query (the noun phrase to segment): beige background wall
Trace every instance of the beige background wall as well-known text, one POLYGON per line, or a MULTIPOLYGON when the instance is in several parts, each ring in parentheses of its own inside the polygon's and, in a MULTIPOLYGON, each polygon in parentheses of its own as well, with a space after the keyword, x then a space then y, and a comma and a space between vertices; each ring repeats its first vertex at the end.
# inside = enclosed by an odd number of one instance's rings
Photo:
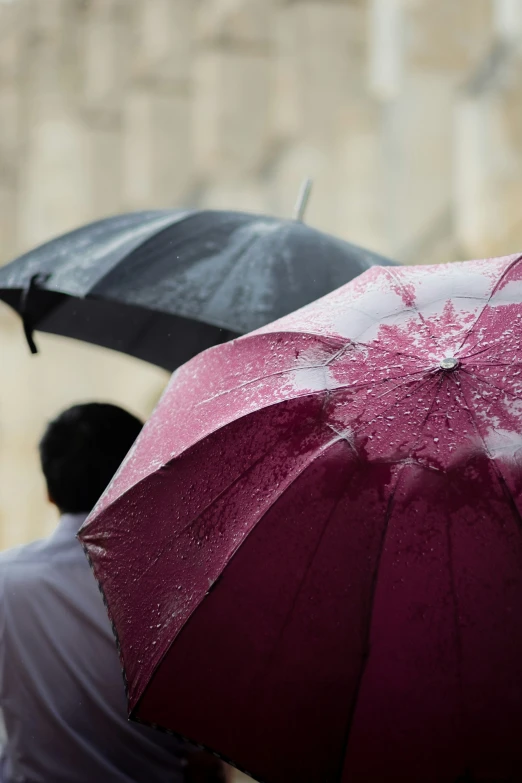
MULTIPOLYGON (((290 216, 302 177, 316 178, 307 218, 311 224, 406 262, 426 263, 513 252, 522 248, 522 5, 519 0, 0 0, 0 256, 3 261, 52 236, 103 215, 148 207, 205 206, 265 211, 290 216)), ((3 306, 0 310, 0 548, 24 541, 49 529, 55 519, 45 503, 34 447, 45 421, 67 403, 94 398, 110 399, 146 416, 167 379, 162 372, 129 359, 53 337, 40 337, 41 356, 29 357, 18 321, 3 306)))

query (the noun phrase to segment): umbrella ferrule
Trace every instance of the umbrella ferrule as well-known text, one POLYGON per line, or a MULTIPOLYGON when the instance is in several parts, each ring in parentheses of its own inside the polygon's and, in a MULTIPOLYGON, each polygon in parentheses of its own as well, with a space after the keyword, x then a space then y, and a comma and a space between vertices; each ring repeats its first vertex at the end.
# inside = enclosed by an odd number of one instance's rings
POLYGON ((440 362, 440 368, 446 371, 451 371, 456 369, 459 365, 459 360, 454 357, 444 357, 440 362))

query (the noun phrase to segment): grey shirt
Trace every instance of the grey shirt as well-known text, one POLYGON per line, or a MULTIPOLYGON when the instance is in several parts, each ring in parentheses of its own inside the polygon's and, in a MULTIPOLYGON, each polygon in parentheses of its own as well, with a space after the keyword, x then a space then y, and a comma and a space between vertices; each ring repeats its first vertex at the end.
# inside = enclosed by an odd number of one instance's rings
POLYGON ((183 780, 183 745, 172 738, 128 722, 121 669, 112 632, 101 596, 82 549, 75 536, 85 518, 85 514, 63 516, 54 534, 48 538, 0 554, 0 706, 7 736, 3 750, 3 781, 10 783, 179 783, 183 780))

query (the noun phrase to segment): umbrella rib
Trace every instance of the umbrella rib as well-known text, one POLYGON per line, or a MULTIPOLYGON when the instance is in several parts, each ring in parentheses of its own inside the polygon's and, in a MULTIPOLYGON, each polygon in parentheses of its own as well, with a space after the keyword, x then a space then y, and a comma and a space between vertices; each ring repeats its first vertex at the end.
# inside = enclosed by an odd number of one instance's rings
POLYGON ((389 349, 382 347, 379 343, 373 342, 369 342, 369 343, 354 341, 354 344, 364 346, 365 348, 372 349, 387 353, 394 357, 401 356, 419 361, 419 356, 416 356, 399 351, 393 351, 389 349))
MULTIPOLYGON (((375 386, 395 381, 399 381, 408 378, 413 378, 413 376, 424 374, 425 369, 408 372, 401 375, 393 376, 384 378, 378 381, 372 381, 362 384, 351 384, 348 388, 365 388, 369 386, 375 386)), ((380 395, 379 399, 394 390, 402 387, 405 384, 397 384, 394 389, 386 391, 384 395, 380 395)))
POLYGON ((225 273, 221 278, 218 284, 204 302, 204 307, 208 308, 212 308, 212 303, 218 293, 221 291, 228 280, 235 271, 240 268, 242 260, 246 255, 247 252, 260 240, 260 236, 255 235, 241 247, 237 249, 235 256, 231 258, 229 267, 225 273))
MULTIPOLYGON (((234 479, 215 496, 207 504, 199 513, 170 538, 167 545, 157 554, 155 558, 140 575, 140 582, 145 575, 158 563, 161 558, 170 553, 175 542, 196 524, 206 512, 228 492, 242 479, 246 476, 261 462, 279 445, 284 441, 288 433, 286 431, 281 438, 274 444, 263 452, 246 470, 234 479)), ((172 460, 168 465, 174 464, 175 460, 172 460)), ((330 443, 337 442, 339 437, 330 443)), ((307 463, 303 470, 309 465, 307 463)), ((276 502, 279 496, 273 501, 276 502)))
POLYGON ((470 366, 481 367, 486 367, 490 366, 495 367, 522 367, 522 362, 513 361, 509 363, 496 361, 492 361, 490 362, 476 362, 470 366))
POLYGON ((520 400, 522 397, 515 394, 507 389, 499 387, 488 380, 484 378, 480 375, 476 373, 472 373, 462 368, 462 372, 466 374, 470 378, 475 379, 495 389, 503 394, 505 394, 511 397, 515 400, 520 400))
POLYGON ((502 339, 496 340, 477 351, 473 353, 466 354, 460 357, 462 359, 470 359, 480 355, 492 349, 501 346, 503 341, 503 337, 502 339))
POLYGON ((381 416, 394 408, 414 393, 416 393, 427 384, 435 380, 433 375, 421 382, 407 393, 398 399, 391 405, 381 411, 378 415, 371 419, 361 421, 359 425, 353 431, 354 435, 363 427, 373 423, 381 416))
MULTIPOLYGON (((194 525, 200 520, 204 513, 208 510, 225 495, 242 479, 246 476, 264 459, 272 452, 273 448, 283 442, 284 436, 272 448, 268 449, 245 471, 220 492, 206 507, 177 534, 176 538, 178 538, 186 533, 194 525)), ((255 527, 266 513, 279 498, 281 495, 277 495, 275 499, 255 524, 255 527)), ((301 473, 311 464, 307 462, 301 471, 300 471, 292 477, 291 482, 301 475, 301 473)), ((337 437, 330 441, 328 445, 332 445, 343 438, 337 437)), ((281 494, 291 485, 289 484, 283 488, 281 494)), ((317 450, 320 452, 322 447, 317 450)), ((314 459, 316 453, 314 451, 314 459)))
POLYGON ((473 353, 469 353, 464 355, 459 358, 463 359, 469 359, 483 354, 493 349, 498 347, 502 348, 505 343, 505 336, 503 335, 497 339, 496 339, 489 343, 479 350, 478 350, 473 353))
MULTIPOLYGON (((486 405, 490 405, 491 401, 484 397, 484 394, 479 390, 481 389, 476 388, 475 390, 476 392, 484 402, 486 405)), ((499 430, 495 426, 491 425, 493 430, 499 434, 500 434, 499 430)), ((493 456, 490 457, 493 459, 493 456)), ((498 387, 493 387, 496 388, 498 387)))
MULTIPOLYGON (((412 378, 417 375, 424 375, 426 370, 421 370, 417 371, 413 371, 400 376, 396 376, 388 379, 384 379, 378 383, 383 383, 391 381, 397 381, 402 380, 406 378, 412 378)), ((387 390, 382 394, 378 396, 378 399, 381 399, 391 393, 398 389, 402 388, 406 384, 402 383, 403 384, 397 384, 392 388, 387 390)), ((433 374, 425 381, 427 382, 433 378, 433 374)), ((406 396, 400 399, 403 399, 409 395, 404 395, 406 396)))
MULTIPOLYGON (((343 341, 343 346, 340 352, 349 348, 350 346, 376 350, 388 353, 392 356, 401 356, 419 361, 419 356, 389 349, 383 347, 377 342, 365 342, 355 338, 346 337, 340 337, 343 341)), ((290 330, 284 330, 272 332, 258 331, 250 335, 241 336, 237 341, 240 342, 269 334, 272 335, 306 335, 323 340, 334 341, 339 341, 339 335, 325 335, 318 332, 310 331, 297 331, 289 329, 290 330)), ((356 308, 350 308, 365 315, 367 314, 356 308)), ((379 319, 375 318, 374 321, 380 323, 379 319)))
POLYGON ((192 217, 196 214, 193 210, 186 210, 185 213, 180 215, 172 214, 167 215, 165 219, 168 218, 168 222, 163 224, 160 228, 152 233, 145 233, 150 227, 143 228, 144 237, 140 237, 140 242, 129 251, 123 258, 119 258, 111 268, 104 271, 97 280, 93 282, 86 293, 86 295, 91 294, 95 296, 101 292, 96 290, 102 288, 121 264, 126 262, 127 259, 142 251, 145 246, 150 242, 156 242, 157 238, 169 231, 173 226, 192 217))
POLYGON ((468 337, 476 328, 482 317, 487 310, 489 304, 494 295, 499 289, 505 278, 516 264, 522 259, 522 255, 517 255, 515 259, 510 263, 508 265, 497 281, 474 322, 469 328, 465 334, 456 352, 457 354, 463 347, 468 337))
POLYGON ((341 348, 326 361, 323 366, 326 367, 330 366, 336 362, 336 361, 344 356, 351 347, 354 348, 356 347, 356 344, 350 341, 344 344, 341 348))
POLYGON ((437 400, 437 396, 442 386, 444 379, 444 375, 440 375, 437 377, 437 385, 435 390, 435 394, 421 424, 419 428, 419 435, 417 439, 413 444, 410 450, 412 452, 414 452, 422 442, 422 431, 424 427, 428 422, 430 418, 434 408, 437 400))
MULTIPOLYGON (((263 520, 266 515, 290 487, 294 481, 302 475, 317 457, 319 454, 324 453, 332 446, 344 439, 340 435, 330 439, 326 444, 322 444, 311 454, 309 459, 297 473, 293 474, 291 478, 276 495, 270 503, 264 510, 253 526, 252 530, 263 520)), ((250 466, 248 470, 235 480, 208 504, 201 514, 206 511, 236 483, 270 453, 271 449, 268 449, 259 460, 250 466)), ((233 551, 224 568, 229 564, 232 558, 245 541, 249 534, 245 536, 233 551)), ((194 523, 198 521, 200 515, 180 531, 180 535, 184 533, 194 523)))
POLYGON ((396 480, 387 505, 381 538, 372 581, 368 611, 366 617, 366 622, 363 622, 363 631, 365 642, 358 679, 349 712, 343 743, 343 748, 340 758, 340 766, 336 779, 342 779, 352 727, 357 709, 362 683, 371 652, 370 637, 380 565, 385 545, 395 497, 401 477, 407 465, 403 464, 398 470, 396 480))
POLYGON ((214 400, 233 392, 238 391, 258 382, 273 378, 280 377, 301 370, 306 370, 325 369, 331 362, 327 362, 316 365, 305 365, 298 367, 294 367, 257 377, 233 387, 221 391, 210 397, 204 399, 197 403, 197 407, 204 405, 214 400))
MULTIPOLYGON (((349 305, 346 309, 359 313, 371 319, 372 324, 364 328, 356 337, 351 340, 355 343, 358 343, 362 345, 370 345, 371 343, 364 342, 361 338, 371 328, 376 324, 380 326, 387 325, 382 323, 396 316, 396 313, 391 313, 387 315, 378 317, 373 316, 358 308, 349 305)), ((401 313, 407 312, 409 309, 415 312, 414 308, 405 308, 401 313)))
MULTIPOLYGON (((221 391, 197 403, 198 407, 233 392, 238 391, 258 382, 268 379, 283 376, 301 370, 308 370, 325 369, 328 367, 335 366, 336 361, 341 357, 350 346, 364 345, 365 344, 350 343, 338 351, 324 363, 316 365, 305 365, 289 368, 273 373, 257 377, 236 386, 221 391)), ((350 384, 349 388, 363 389, 370 385, 374 386, 391 381, 397 380, 422 373, 425 370, 418 370, 398 376, 383 379, 375 382, 371 381, 361 384, 350 384)))

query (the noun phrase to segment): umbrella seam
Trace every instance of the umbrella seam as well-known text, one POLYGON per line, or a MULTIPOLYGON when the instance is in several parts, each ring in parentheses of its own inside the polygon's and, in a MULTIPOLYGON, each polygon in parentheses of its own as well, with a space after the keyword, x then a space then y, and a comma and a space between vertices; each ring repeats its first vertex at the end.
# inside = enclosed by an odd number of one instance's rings
MULTIPOLYGON (((362 428, 375 422, 379 417, 393 409, 414 393, 418 393, 419 389, 434 379, 434 375, 433 374, 425 380, 421 382, 420 379, 416 387, 410 390, 391 405, 381 410, 379 414, 371 419, 361 421, 359 417, 359 424, 353 431, 354 434, 358 433, 362 428)), ((394 387, 393 392, 396 388, 400 388, 400 384, 398 387, 394 387)))
POLYGON ((241 264, 241 260, 245 255, 256 243, 260 241, 261 237, 259 236, 254 236, 241 248, 237 250, 236 254, 232 258, 229 269, 225 273, 212 293, 205 302, 204 306, 212 307, 212 303, 216 296, 222 289, 224 285, 241 264))
MULTIPOLYGON (((110 223, 119 219, 131 216, 136 217, 143 217, 147 215, 155 215, 154 219, 158 220, 162 214, 170 218, 178 212, 178 210, 144 210, 127 213, 120 213, 115 215, 90 222, 79 227, 53 237, 30 249, 14 259, 5 264, 1 271, 2 277, 12 271, 12 267, 22 261, 26 262, 29 257, 45 249, 48 249, 65 239, 74 235, 78 235, 88 229, 110 223)), ((18 289, 0 287, 0 290, 20 290, 18 289)), ((66 257, 63 248, 60 252, 60 257, 66 257)), ((45 290, 53 291, 60 293, 54 289, 50 288, 45 290)), ((185 215, 189 212, 185 210, 185 215)), ((48 273, 52 276, 52 272, 48 273)))
MULTIPOLYGON (((280 643, 297 603, 300 594, 323 540, 332 518, 336 511, 347 487, 343 485, 339 496, 333 505, 326 519, 322 530, 302 576, 288 612, 287 612, 278 636, 274 643, 269 659, 260 678, 261 683, 265 679, 273 663, 276 650, 280 643)), ((336 445, 336 443, 344 443, 348 445, 351 454, 358 458, 358 454, 354 451, 349 442, 340 433, 336 433, 339 437, 339 439, 331 443, 329 447, 336 445)), ((310 462, 299 477, 305 474, 306 472, 314 463, 310 462)), ((321 456, 327 453, 328 449, 326 449, 321 456)))
POLYGON ((156 560, 152 563, 142 572, 141 577, 145 576, 149 572, 150 568, 154 567, 163 556, 170 553, 175 542, 195 524, 199 521, 204 514, 239 482, 243 478, 247 475, 261 463, 268 455, 272 453, 273 449, 284 442, 290 432, 294 432, 290 426, 284 433, 277 442, 267 449, 250 465, 246 471, 242 473, 234 479, 215 496, 206 506, 169 541, 169 545, 157 556, 156 560))
POLYGON ((230 393, 246 388, 252 384, 269 379, 283 376, 289 373, 295 373, 296 371, 307 370, 323 369, 329 366, 346 351, 350 343, 339 350, 327 361, 323 363, 315 365, 305 365, 296 367, 292 367, 279 371, 259 376, 236 386, 223 390, 197 403, 197 407, 201 406, 230 393))
MULTIPOLYGON (((431 341, 437 344, 437 341, 432 333, 430 328, 424 317, 413 299, 411 301, 411 305, 406 305, 406 309, 411 309, 418 314, 417 315, 423 326, 426 330, 431 341)), ((408 297, 408 293, 402 281, 387 267, 383 267, 385 274, 400 287, 406 297, 408 297)))
MULTIPOLYGON (((491 367, 489 366, 498 367, 511 367, 509 368, 517 367, 522 367, 522 362, 515 361, 507 363, 498 361, 484 362, 476 361, 473 366, 478 367, 491 367)), ((467 359, 468 357, 462 357, 467 359)))
POLYGON ((378 555, 376 561, 372 584, 367 621, 364 628, 365 648, 362 658, 358 680, 348 718, 343 745, 344 750, 340 758, 340 768, 336 777, 341 781, 346 761, 351 732, 355 718, 362 684, 371 653, 370 639, 380 566, 393 509, 393 504, 401 477, 406 467, 405 463, 398 471, 396 481, 388 501, 378 555))
POLYGON ((495 293, 498 291, 500 286, 505 278, 516 264, 522 259, 522 254, 518 254, 502 273, 493 287, 487 299, 472 325, 469 328, 463 338, 456 352, 457 353, 461 351, 464 346, 467 339, 474 331, 492 299, 495 293))
POLYGON ((94 293, 96 288, 104 283, 111 274, 113 274, 120 264, 125 262, 129 258, 136 252, 142 249, 147 242, 159 237, 175 225, 184 221, 196 214, 196 210, 188 210, 178 216, 176 211, 166 210, 172 214, 168 215, 171 219, 169 223, 165 225, 158 231, 146 237, 135 246, 124 258, 117 261, 115 265, 101 275, 84 294, 84 298, 88 298, 89 294, 94 294, 93 298, 97 298, 94 293))
POLYGON ((391 356, 398 357, 400 356, 418 361, 420 357, 417 355, 409 354, 399 351, 388 349, 381 346, 379 343, 378 337, 374 342, 364 342, 355 340, 353 341, 354 345, 358 345, 377 350, 386 353, 390 354, 391 356))
POLYGON ((490 350, 500 346, 504 341, 504 337, 499 338, 501 339, 495 340, 479 350, 472 353, 465 354, 460 357, 462 359, 471 359, 475 357, 483 354, 490 350))

